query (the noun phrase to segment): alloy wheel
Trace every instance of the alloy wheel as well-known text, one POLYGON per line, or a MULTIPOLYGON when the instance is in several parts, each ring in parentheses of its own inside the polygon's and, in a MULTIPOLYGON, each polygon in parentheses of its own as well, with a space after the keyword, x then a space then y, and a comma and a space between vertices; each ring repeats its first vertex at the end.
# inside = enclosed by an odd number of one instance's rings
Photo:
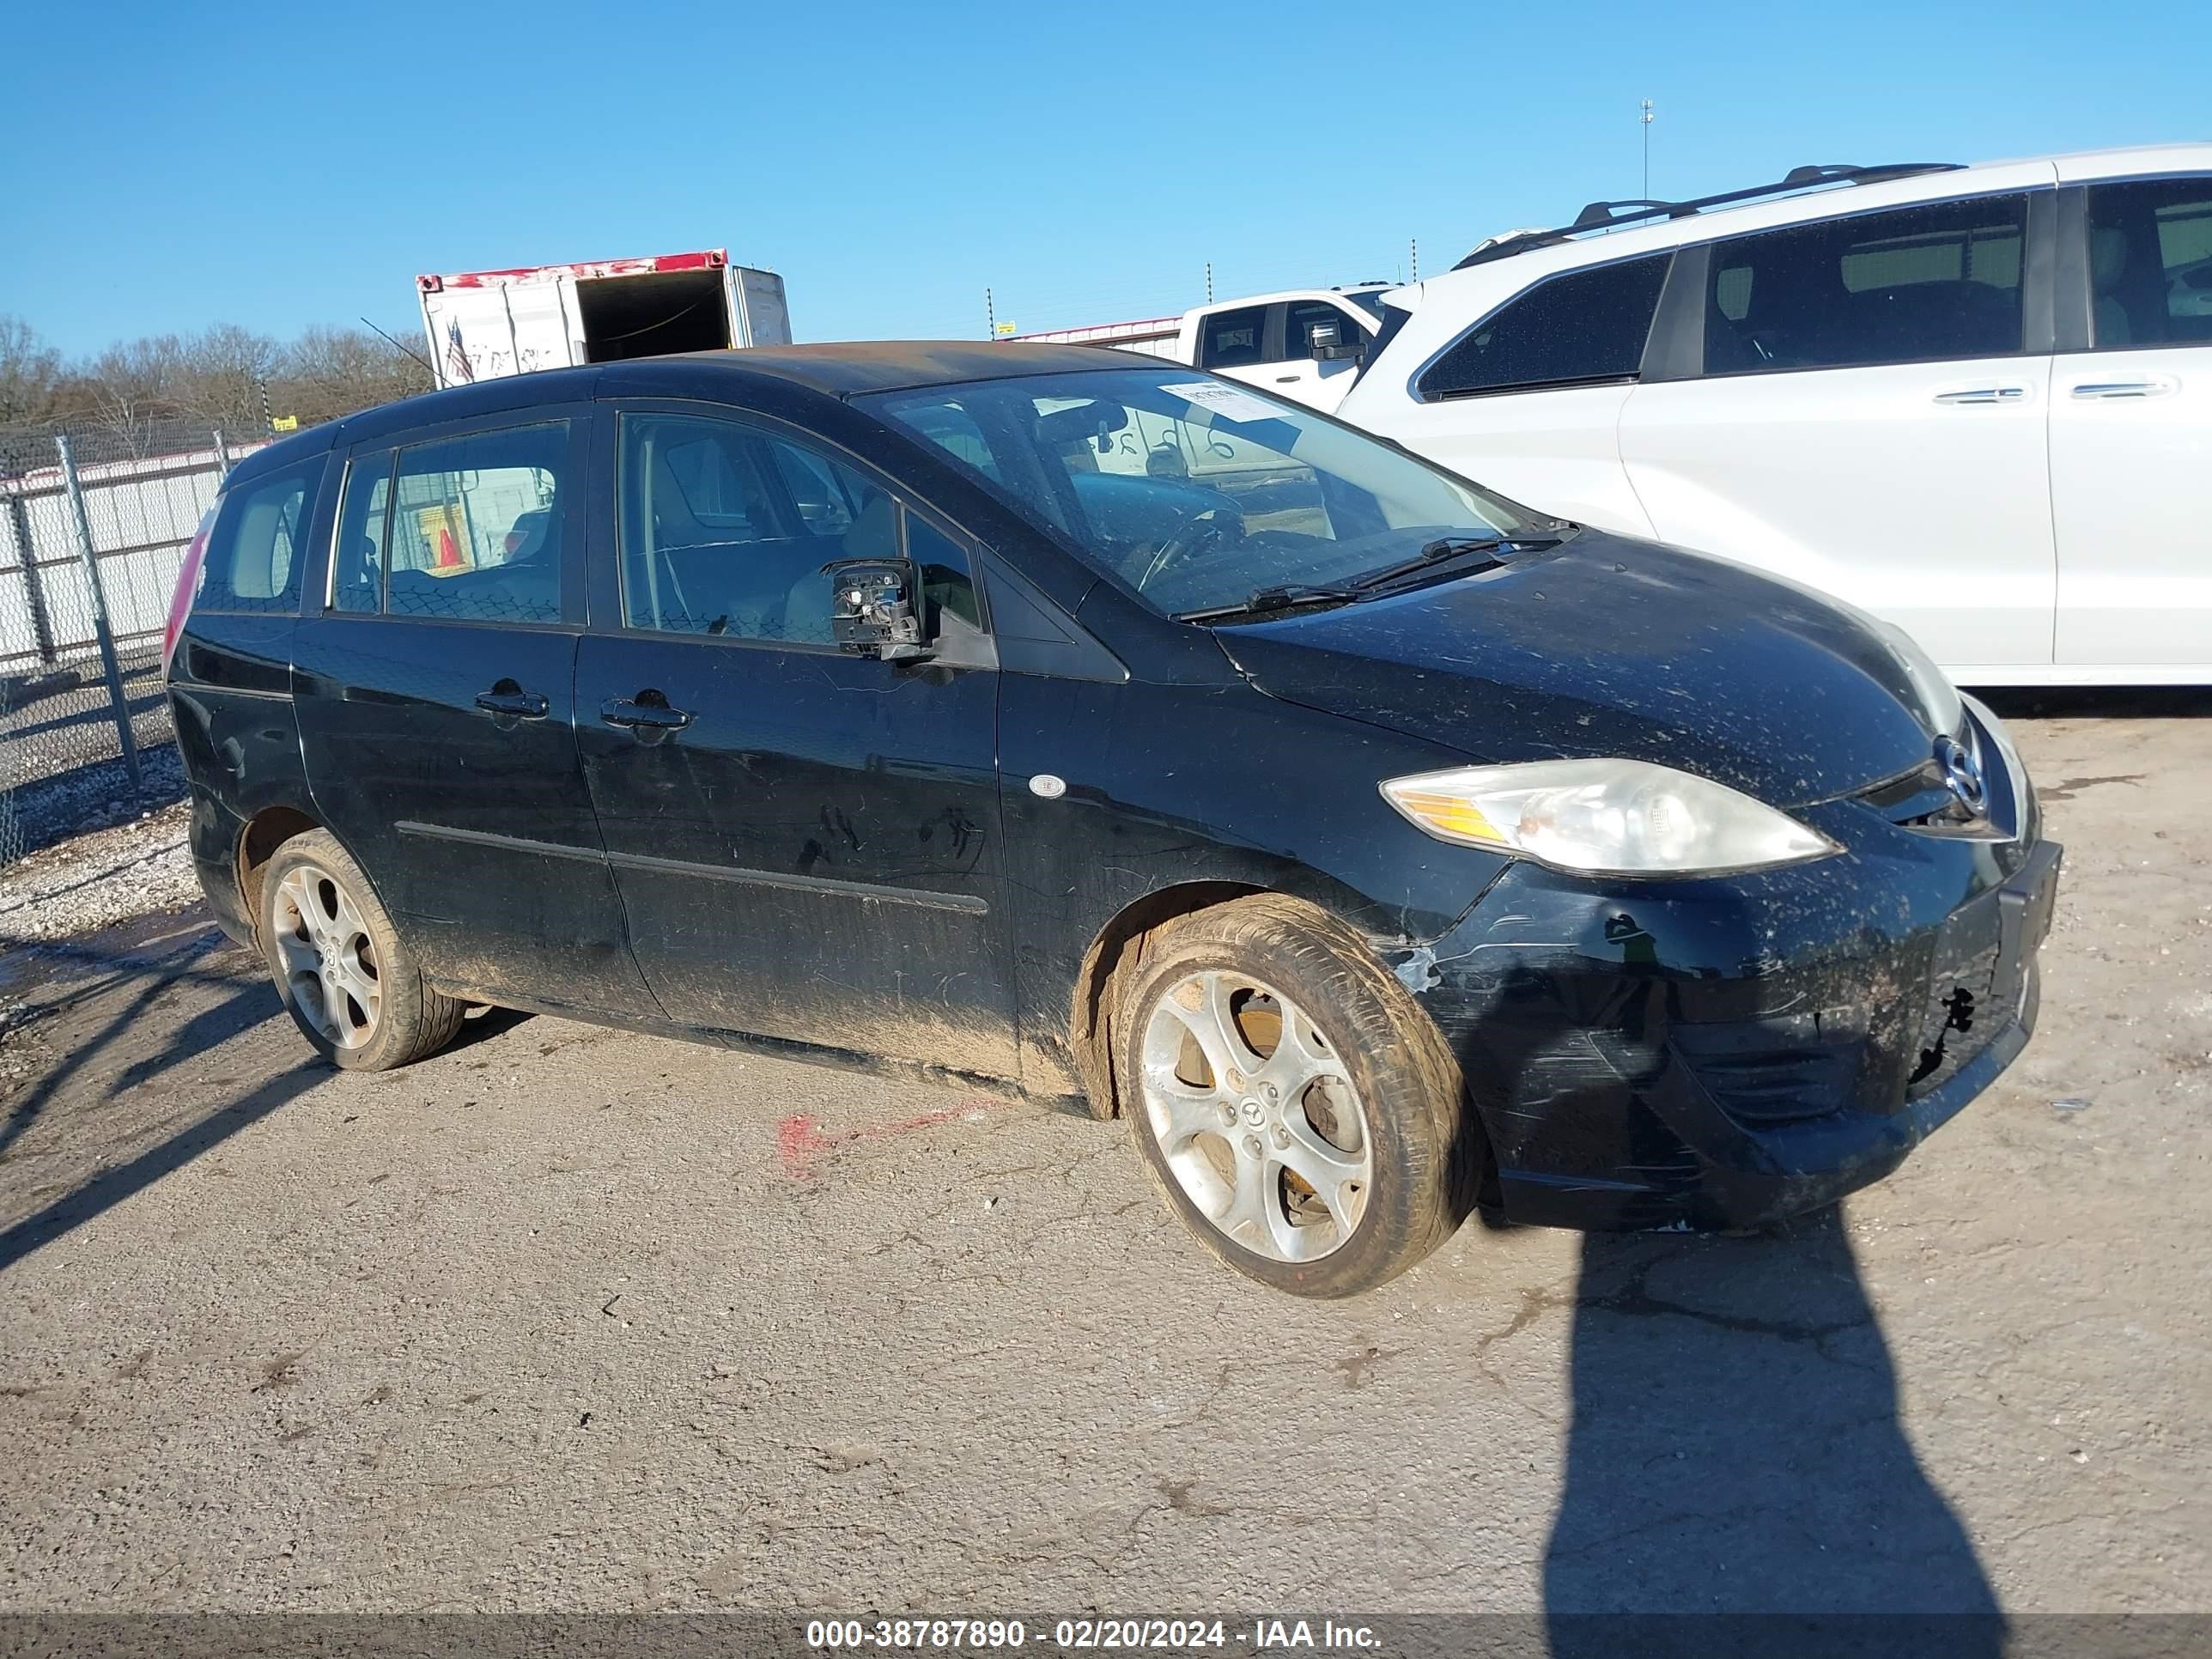
POLYGON ((1220 1233, 1249 1250, 1281 1262, 1316 1261, 1344 1245, 1361 1223, 1372 1185, 1373 1158, 1364 1106, 1340 1055, 1307 1014, 1272 987, 1235 971, 1211 969, 1190 974, 1168 988, 1147 1014, 1141 1040, 1141 1096, 1148 1127, 1183 1194, 1220 1233))
POLYGON ((380 1021, 382 990, 374 942, 357 908, 336 879, 316 865, 303 863, 290 869, 281 880, 276 898, 274 938, 287 994, 309 1024, 335 1047, 347 1050, 363 1047, 374 1039, 380 1021))

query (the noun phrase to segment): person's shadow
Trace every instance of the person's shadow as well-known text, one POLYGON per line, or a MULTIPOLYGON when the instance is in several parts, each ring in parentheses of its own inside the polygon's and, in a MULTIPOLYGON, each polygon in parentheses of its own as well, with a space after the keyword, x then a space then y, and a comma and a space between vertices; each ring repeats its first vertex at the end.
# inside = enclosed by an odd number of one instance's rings
POLYGON ((1680 1652, 1705 1658, 1786 1649, 1793 1654, 1929 1652, 1969 1656, 2002 1653, 2005 1633, 1994 1593, 1958 1518, 1921 1468, 1901 1426, 1891 1358, 1857 1272, 1839 1210, 1830 1209, 1767 1236, 1741 1238, 1589 1235, 1584 1239, 1571 1348, 1572 1415, 1563 1490, 1545 1561, 1544 1603, 1553 1656, 1680 1652), (1729 1616, 1654 1620, 1657 1613, 1729 1616))

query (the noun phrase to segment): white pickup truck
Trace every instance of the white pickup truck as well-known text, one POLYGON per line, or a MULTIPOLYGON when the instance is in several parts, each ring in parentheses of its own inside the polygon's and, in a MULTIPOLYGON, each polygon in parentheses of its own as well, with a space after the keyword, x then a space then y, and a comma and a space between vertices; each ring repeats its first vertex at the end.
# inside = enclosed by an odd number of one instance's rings
POLYGON ((1352 381, 1366 344, 1381 329, 1384 314, 1379 296, 1395 285, 1374 282, 1338 288, 1297 289, 1235 299, 1191 309, 1179 316, 1012 336, 1031 342, 1091 344, 1164 358, 1237 379, 1327 412, 1334 412, 1352 381))

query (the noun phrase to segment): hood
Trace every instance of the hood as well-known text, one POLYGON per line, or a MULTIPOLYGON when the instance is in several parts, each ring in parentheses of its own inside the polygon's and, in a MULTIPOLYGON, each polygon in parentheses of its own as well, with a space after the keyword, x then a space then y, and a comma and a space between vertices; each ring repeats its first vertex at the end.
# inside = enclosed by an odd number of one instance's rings
POLYGON ((1516 556, 1498 568, 1396 595, 1267 623, 1218 628, 1216 637, 1240 670, 1266 694, 1448 745, 1480 763, 1602 755, 1657 763, 1704 776, 1778 806, 1804 805, 1893 777, 1929 759, 1936 723, 1896 651, 1845 609, 1809 590, 1734 564, 1584 529, 1556 550, 1516 556))

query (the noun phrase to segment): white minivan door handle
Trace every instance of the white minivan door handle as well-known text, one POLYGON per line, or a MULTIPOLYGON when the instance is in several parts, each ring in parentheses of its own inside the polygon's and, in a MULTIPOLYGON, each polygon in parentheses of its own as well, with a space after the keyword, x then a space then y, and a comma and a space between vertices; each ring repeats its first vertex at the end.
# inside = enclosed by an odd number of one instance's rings
POLYGON ((1954 389, 1935 393, 1933 402, 1943 405, 1973 405, 2019 404, 2027 400, 2028 389, 2025 385, 2011 384, 1954 389))
POLYGON ((2071 387, 2071 395, 2075 399, 2094 400, 2138 399, 2168 396, 2179 390, 2179 382, 2175 377, 2162 374, 2140 380, 2081 382, 2071 387))

